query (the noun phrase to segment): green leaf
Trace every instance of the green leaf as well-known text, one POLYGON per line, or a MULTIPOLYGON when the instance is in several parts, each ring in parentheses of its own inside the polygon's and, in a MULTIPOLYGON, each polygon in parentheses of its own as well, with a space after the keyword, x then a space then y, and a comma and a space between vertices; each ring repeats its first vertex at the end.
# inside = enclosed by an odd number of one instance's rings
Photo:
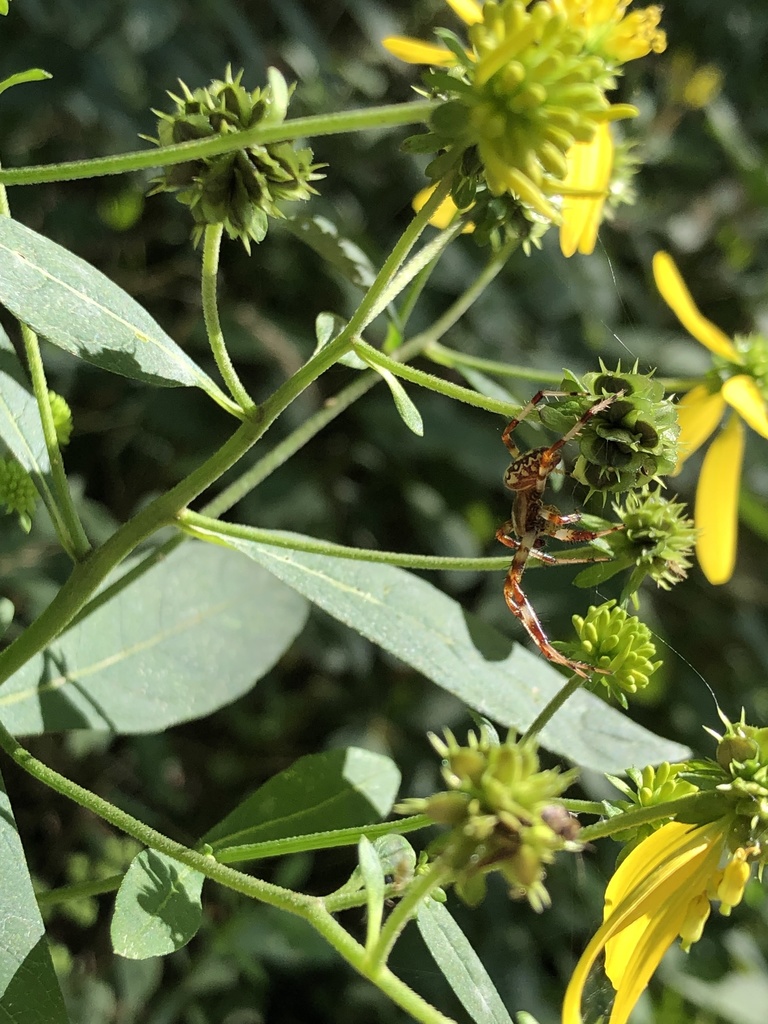
POLYGON ((494 985, 473 948, 444 905, 430 899, 421 904, 417 917, 418 929, 434 960, 475 1024, 513 1024, 511 1019, 494 985))
MULTIPOLYGON (((336 314, 328 311, 323 311, 317 315, 315 322, 315 330, 317 342, 315 354, 336 338, 347 325, 348 321, 336 314)), ((369 370, 369 365, 365 362, 353 351, 349 351, 340 358, 339 362, 353 369, 360 370, 369 370)))
POLYGON ((186 542, 98 607, 17 672, 0 691, 0 715, 9 731, 30 734, 77 728, 92 728, 123 733, 153 732, 207 714, 246 693, 276 662, 305 624, 307 603, 264 571, 221 546, 186 542))
POLYGON ((201 873, 155 850, 148 849, 140 852, 131 863, 118 891, 111 926, 111 935, 114 951, 124 957, 136 960, 165 955, 181 948, 196 934, 202 920, 201 894, 204 877, 201 873))
MULTIPOLYGON (((32 68, 24 71, 13 74, 0 82, 0 94, 13 86, 20 84, 51 79, 52 75, 48 72, 42 69, 36 68, 32 68)), ((7 14, 7 5, 0 4, 0 14, 7 14)))
POLYGON ((409 397, 398 379, 387 369, 371 361, 368 365, 380 375, 388 386, 392 395, 396 408, 401 418, 407 427, 418 436, 423 436, 423 421, 418 409, 409 397))
POLYGON ((285 222, 287 226, 297 237, 301 239, 347 279, 360 288, 369 288, 375 277, 375 271, 366 254, 354 243, 340 235, 336 226, 324 217, 300 215, 292 217, 285 222))
POLYGON ((59 347, 106 370, 161 386, 198 386, 214 397, 222 394, 214 383, 159 326, 139 304, 95 268, 57 244, 8 217, 0 217, 0 301, 21 321, 59 347))
POLYGON ((395 764, 384 755, 353 747, 304 756, 266 782, 206 834, 203 839, 216 850, 241 845, 347 828, 379 821, 388 815, 396 797, 401 776, 395 764))
POLYGON ((38 908, 11 806, 0 777, 0 898, 0 1019, 4 1024, 65 1024, 69 1021, 47 946, 44 925, 38 908))
MULTIPOLYGON (((391 566, 292 551, 227 536, 226 542, 254 559, 333 616, 404 661, 490 719, 519 730, 527 728, 551 697, 564 685, 564 677, 540 655, 529 652, 462 608, 458 603, 421 578, 391 566)), ((682 760, 690 753, 686 747, 654 735, 586 691, 577 692, 542 731, 542 745, 580 765, 599 771, 621 773, 627 765, 682 760)))

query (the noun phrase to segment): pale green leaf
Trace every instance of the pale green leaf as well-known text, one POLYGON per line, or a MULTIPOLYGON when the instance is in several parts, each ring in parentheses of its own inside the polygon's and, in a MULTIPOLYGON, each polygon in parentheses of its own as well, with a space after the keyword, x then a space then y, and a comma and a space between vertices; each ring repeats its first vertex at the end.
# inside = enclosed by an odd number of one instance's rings
MULTIPOLYGON (((540 655, 531 653, 465 610, 459 604, 426 581, 406 571, 391 566, 293 551, 227 536, 226 543, 253 558, 321 608, 404 661, 490 719, 519 730, 527 728, 548 701, 565 684, 565 678, 540 655)), ((680 760, 688 755, 688 748, 654 735, 590 693, 580 690, 560 709, 540 735, 543 746, 581 765, 599 771, 622 772, 627 765, 680 760)), ((520 626, 510 617, 510 631, 520 626)))
POLYGON ((0 920, 0 1020, 5 1024, 68 1024, 68 1017, 48 950, 43 922, 37 904, 12 809, 0 776, 0 920))
POLYGON ((21 321, 59 347, 106 370, 162 386, 197 386, 213 395, 221 394, 215 384, 163 330, 135 300, 95 268, 57 244, 8 217, 0 217, 0 301, 21 321))
POLYGON ((201 894, 204 877, 201 873, 155 850, 148 849, 140 852, 132 861, 117 893, 111 927, 111 935, 114 951, 124 957, 137 960, 169 954, 182 947, 196 934, 202 919, 201 894))
POLYGON ((92 728, 123 733, 153 732, 209 713, 247 692, 274 664, 304 626, 307 602, 264 570, 220 546, 186 542, 106 601, 13 675, 0 690, 0 716, 8 729, 16 733, 31 734, 77 728, 92 728))
POLYGON ((418 929, 433 958, 458 998, 469 1014, 473 1024, 513 1024, 511 1019, 494 985, 473 948, 444 905, 430 899, 421 904, 417 917, 418 929))

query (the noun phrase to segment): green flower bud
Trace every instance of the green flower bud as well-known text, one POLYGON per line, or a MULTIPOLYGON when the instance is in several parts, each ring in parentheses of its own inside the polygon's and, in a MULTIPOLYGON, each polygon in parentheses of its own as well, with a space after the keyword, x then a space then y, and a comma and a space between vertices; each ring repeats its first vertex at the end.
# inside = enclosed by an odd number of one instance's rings
MULTIPOLYGON (((235 151, 169 166, 155 182, 153 193, 165 191, 175 193, 178 200, 190 208, 195 224, 193 236, 196 245, 207 225, 222 224, 230 238, 239 238, 248 252, 251 241, 260 242, 267 232, 268 217, 285 217, 278 205, 282 201, 307 200, 316 190, 309 184, 320 177, 309 148, 297 149, 289 141, 262 145, 252 144, 235 151)), ((234 78, 228 66, 225 77, 193 92, 181 81, 182 97, 169 93, 176 106, 174 113, 155 112, 158 116, 158 138, 151 140, 162 146, 232 134, 259 125, 279 124, 284 120, 291 91, 278 71, 269 68, 267 86, 250 92, 241 85, 242 70, 234 78)))
POLYGON ((27 533, 31 527, 31 517, 35 509, 37 498, 37 490, 28 472, 14 458, 0 458, 0 501, 5 507, 7 513, 14 513, 18 515, 20 525, 27 533))
POLYGON ((671 472, 677 462, 677 440, 679 429, 674 403, 664 397, 664 387, 649 375, 638 374, 636 364, 632 372, 621 372, 620 363, 615 372, 610 372, 601 364, 602 372, 585 374, 581 379, 568 372, 561 385, 562 391, 583 393, 542 408, 540 412, 542 423, 564 434, 599 398, 612 393, 618 396, 612 404, 586 421, 576 440, 580 453, 571 475, 589 487, 591 493, 620 493, 645 485, 655 478, 671 472))
POLYGON ((500 743, 484 728, 478 735, 470 731, 466 746, 461 747, 448 730, 444 741, 432 736, 433 745, 444 758, 443 776, 450 790, 422 799, 409 799, 396 806, 398 813, 425 813, 438 823, 451 826, 451 832, 439 841, 440 854, 453 869, 457 893, 467 902, 474 904, 484 897, 486 874, 498 869, 510 884, 513 896, 524 895, 537 910, 549 904, 543 884, 545 869, 558 850, 580 850, 577 840, 578 824, 558 802, 558 797, 575 778, 575 771, 541 770, 535 747, 529 743, 518 743, 514 734, 510 734, 504 743, 500 743))
POLYGON ((60 447, 66 447, 69 443, 73 427, 73 423, 71 411, 69 405, 63 397, 54 392, 49 390, 48 392, 57 440, 60 447))
POLYGON ((616 606, 616 600, 611 600, 599 606, 591 606, 585 617, 575 615, 571 618, 578 637, 578 642, 556 643, 557 648, 569 657, 599 669, 592 681, 593 686, 603 685, 623 707, 627 707, 626 693, 632 694, 646 687, 650 677, 661 665, 661 661, 652 661, 656 651, 649 629, 635 616, 631 616, 622 608, 616 606))
MULTIPOLYGON (((688 766, 683 763, 672 764, 665 762, 656 767, 648 766, 642 769, 630 768, 626 773, 635 787, 631 786, 622 779, 609 775, 608 778, 615 787, 625 794, 627 799, 611 801, 610 808, 611 817, 638 808, 653 807, 673 801, 697 792, 699 787, 681 776, 688 766)), ((612 834, 612 838, 626 845, 620 856, 622 860, 632 848, 663 824, 663 820, 638 825, 612 834)))

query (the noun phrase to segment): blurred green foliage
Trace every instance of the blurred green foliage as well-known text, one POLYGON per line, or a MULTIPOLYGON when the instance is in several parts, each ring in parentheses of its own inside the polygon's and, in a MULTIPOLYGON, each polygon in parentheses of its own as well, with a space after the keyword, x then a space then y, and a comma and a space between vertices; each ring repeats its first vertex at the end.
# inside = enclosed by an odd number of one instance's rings
MULTIPOLYGON (((595 255, 563 261, 552 236, 529 259, 521 253, 445 341, 454 348, 535 368, 586 372, 621 359, 672 377, 694 375, 707 365, 707 354, 684 334, 653 288, 649 261, 658 247, 672 251, 703 312, 728 332, 768 328, 768 62, 768 11, 763 0, 678 0, 663 12, 670 48, 660 58, 630 66, 620 92, 642 111, 626 132, 638 140, 637 201, 603 229, 595 255), (682 94, 693 69, 709 63, 722 72, 722 90, 703 110, 687 107, 682 94)), ((7 166, 89 157, 138 148, 179 77, 193 87, 241 65, 248 88, 262 84, 268 63, 298 83, 292 116, 407 98, 416 75, 382 51, 377 40, 394 31, 424 35, 450 17, 439 1, 317 0, 103 0, 100 4, 16 0, 3 26, 0 78, 31 65, 51 71, 53 81, 16 88, 3 95, 2 162, 7 166)), ((436 769, 423 733, 429 728, 467 725, 466 712, 456 701, 318 611, 289 654, 250 695, 206 720, 161 734, 118 739, 87 733, 36 740, 39 757, 170 834, 190 843, 242 795, 303 754, 350 743, 389 753, 403 769, 405 794, 430 792, 436 769)), ((234 510, 238 520, 361 546, 458 555, 497 554, 494 529, 508 514, 500 420, 432 395, 419 395, 425 438, 408 433, 380 388, 346 412, 234 510)), ((402 1014, 349 970, 300 922, 212 887, 204 893, 205 925, 189 947, 161 961, 130 962, 111 956, 108 931, 111 897, 48 917, 72 1019, 79 1024, 239 1024, 402 1020, 402 1014)), ((702 726, 718 724, 708 683, 730 716, 744 705, 750 722, 768 722, 768 582, 768 446, 751 433, 746 457, 740 556, 732 583, 715 590, 696 571, 674 591, 643 593, 643 616, 659 637, 665 667, 634 713, 640 721, 709 754, 702 726)), ((226 417, 192 391, 155 392, 45 348, 50 383, 71 405, 76 425, 66 462, 80 486, 86 526, 94 537, 179 478, 226 437, 226 417)), ((187 216, 168 195, 143 199, 149 175, 11 189, 13 215, 92 262, 134 296, 210 373, 187 216)), ((314 316, 322 310, 349 313, 356 294, 277 222, 249 258, 235 243, 224 248, 221 300, 225 330, 247 387, 261 398, 312 352, 314 316)), ((548 880, 554 907, 541 916, 509 901, 500 885, 479 909, 455 912, 511 1011, 529 1010, 544 1024, 555 1021, 563 985, 598 916, 603 883, 614 853, 604 846, 575 863, 554 864, 548 880)), ((768 976, 768 914, 758 886, 752 904, 713 922, 688 958, 671 957, 638 1014, 639 1021, 761 1024, 768 976)), ((392 131, 313 141, 316 159, 329 165, 311 212, 327 217, 377 264, 407 222, 410 197, 423 183, 418 162, 398 151, 399 133, 392 131)), ((131 851, 116 848, 101 824, 10 768, 8 782, 33 874, 47 888, 104 873, 126 865, 131 851)), ((67 570, 44 525, 34 526, 31 543, 10 527, 0 534, 4 590, 28 622, 45 606, 67 570)), ((448 252, 413 318, 414 329, 443 310, 485 260, 469 237, 448 252)), ((522 631, 505 608, 496 576, 442 573, 436 584, 518 640, 522 631)), ((467 1020, 411 929, 395 952, 394 970, 444 1011, 467 1020)), ((264 877, 312 890, 349 874, 351 852, 333 852, 264 863, 264 877)), ((338 367, 293 404, 266 440, 272 447, 349 378, 338 367)), ((529 590, 553 635, 567 633, 557 597, 570 570, 531 573, 529 590)), ((669 486, 691 499, 698 462, 669 486)), ((605 794, 600 779, 583 779, 590 798, 605 794)), ((524 401, 535 385, 516 384, 513 396, 524 401)), ((616 594, 609 583, 582 603, 616 594)))

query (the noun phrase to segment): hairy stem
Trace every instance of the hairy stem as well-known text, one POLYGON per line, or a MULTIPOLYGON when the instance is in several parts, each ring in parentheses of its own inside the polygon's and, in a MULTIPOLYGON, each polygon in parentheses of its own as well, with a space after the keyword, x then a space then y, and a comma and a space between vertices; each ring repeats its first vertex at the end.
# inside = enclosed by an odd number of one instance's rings
POLYGON ((208 224, 205 229, 204 236, 201 281, 201 292, 203 313, 209 342, 216 364, 233 398, 246 413, 254 408, 254 403, 241 381, 232 362, 226 346, 219 318, 217 298, 217 279, 221 241, 223 232, 223 224, 208 224))

